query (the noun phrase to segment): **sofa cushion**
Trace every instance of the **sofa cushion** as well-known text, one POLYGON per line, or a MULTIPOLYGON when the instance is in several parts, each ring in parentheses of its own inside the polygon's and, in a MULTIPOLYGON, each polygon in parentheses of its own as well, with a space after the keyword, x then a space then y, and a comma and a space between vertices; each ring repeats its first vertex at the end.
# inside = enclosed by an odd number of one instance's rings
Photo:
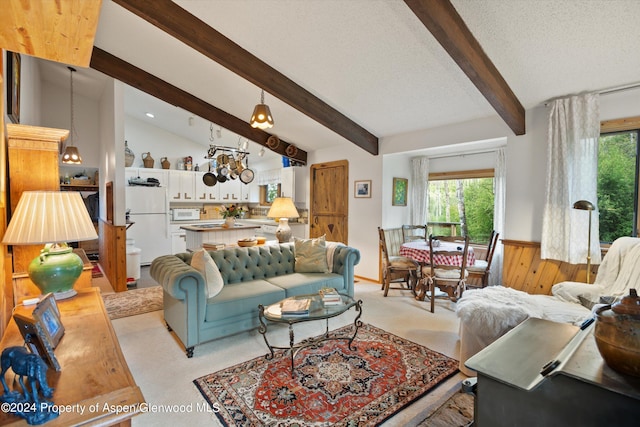
POLYGON ((217 321, 238 315, 240 313, 247 313, 252 312, 257 316, 259 303, 265 306, 278 302, 286 297, 284 289, 269 283, 263 280, 253 280, 244 282, 225 285, 220 293, 213 298, 208 298, 206 307, 205 322, 217 321))
POLYGON ((304 239, 294 238, 295 256, 295 272, 300 273, 328 273, 329 271, 327 260, 327 252, 325 236, 320 236, 322 237, 311 239, 304 239))
POLYGON ((335 288, 340 292, 345 293, 344 282, 343 276, 335 273, 295 273, 271 278, 266 279, 271 283, 285 290, 287 297, 299 295, 317 294, 322 287, 328 287, 335 288))
POLYGON ((209 254, 204 248, 195 252, 194 253, 191 260, 191 266, 200 272, 203 276, 205 280, 207 292, 207 299, 216 296, 222 289, 224 284, 223 279, 217 266, 209 254))

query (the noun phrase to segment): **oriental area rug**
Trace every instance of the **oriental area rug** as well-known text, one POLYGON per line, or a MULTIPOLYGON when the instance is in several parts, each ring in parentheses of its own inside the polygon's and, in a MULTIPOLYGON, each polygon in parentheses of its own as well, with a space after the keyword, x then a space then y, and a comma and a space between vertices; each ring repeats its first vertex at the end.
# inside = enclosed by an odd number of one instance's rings
POLYGON ((142 314, 163 309, 163 288, 159 285, 150 287, 128 290, 127 291, 103 295, 103 300, 110 319, 115 319, 142 314))
MULTIPOLYGON (((359 330, 353 343, 354 349, 349 349, 346 340, 332 340, 318 346, 301 350, 295 357, 295 374, 292 379, 289 352, 279 350, 271 361, 263 356, 193 380, 223 425, 323 426, 376 426, 434 388, 458 371, 458 361, 420 345, 365 323, 359 330)), ((353 334, 351 325, 332 331, 332 335, 347 335, 353 334)))

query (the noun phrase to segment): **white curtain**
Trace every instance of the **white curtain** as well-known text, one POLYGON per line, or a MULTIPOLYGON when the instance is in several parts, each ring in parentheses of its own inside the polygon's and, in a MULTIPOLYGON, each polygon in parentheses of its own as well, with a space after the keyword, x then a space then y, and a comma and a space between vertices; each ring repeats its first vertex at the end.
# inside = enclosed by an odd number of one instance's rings
POLYGON ((506 153, 504 148, 500 148, 496 153, 496 165, 494 173, 494 230, 499 233, 498 241, 496 245, 492 261, 491 272, 489 279, 489 285, 492 286, 502 284, 503 254, 503 246, 499 241, 504 238, 504 229, 506 210, 506 153))
POLYGON ((281 182, 281 169, 271 169, 273 170, 256 171, 256 179, 257 185, 262 185, 275 184, 281 182))
POLYGON ((428 187, 429 165, 429 161, 428 157, 417 157, 411 159, 411 180, 412 184, 410 193, 411 197, 411 205, 410 216, 411 224, 418 225, 426 224, 428 220, 428 187))
MULTIPOLYGON (((586 263, 588 251, 588 231, 589 211, 573 209, 573 204, 580 200, 587 200, 597 206, 597 176, 598 142, 600 126, 599 113, 599 94, 585 94, 552 101, 549 117, 548 138, 548 167, 546 183, 546 198, 543 215, 543 223, 541 243, 541 258, 558 260, 574 264, 586 263)), ((600 264, 599 228, 598 213, 597 209, 592 212, 591 246, 590 251, 592 264, 600 264)))

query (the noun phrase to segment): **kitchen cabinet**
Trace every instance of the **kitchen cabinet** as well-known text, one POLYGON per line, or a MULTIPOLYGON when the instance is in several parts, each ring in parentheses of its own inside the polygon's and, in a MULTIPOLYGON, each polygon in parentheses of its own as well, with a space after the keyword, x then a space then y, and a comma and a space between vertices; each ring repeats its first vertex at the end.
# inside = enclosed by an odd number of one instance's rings
POLYGON ((241 186, 245 185, 238 179, 234 180, 229 180, 223 183, 217 185, 220 185, 220 198, 221 202, 226 203, 233 203, 240 202, 242 197, 242 191, 241 186))
POLYGON ((171 253, 174 254, 183 253, 187 251, 186 240, 186 230, 179 228, 184 224, 172 224, 170 228, 171 230, 171 246, 172 248, 171 253))
POLYGON ((169 183, 169 171, 165 170, 150 168, 136 168, 130 167, 125 169, 125 179, 128 185, 129 179, 139 177, 145 180, 148 178, 153 178, 157 179, 162 187, 167 187, 169 183))
POLYGON ((203 179, 206 172, 194 172, 195 176, 195 201, 204 203, 219 202, 220 200, 220 189, 223 184, 217 184, 213 186, 208 186, 204 184, 203 179))
POLYGON ((191 171, 171 170, 169 174, 169 200, 171 203, 180 202, 192 202, 196 201, 195 196, 195 181, 196 173, 191 171))
POLYGON ((306 203, 306 168, 300 167, 287 167, 281 169, 281 197, 290 197, 295 202, 302 204, 306 203))
POLYGON ((241 198, 242 202, 247 203, 260 203, 260 197, 259 186, 255 180, 250 183, 241 185, 241 198))

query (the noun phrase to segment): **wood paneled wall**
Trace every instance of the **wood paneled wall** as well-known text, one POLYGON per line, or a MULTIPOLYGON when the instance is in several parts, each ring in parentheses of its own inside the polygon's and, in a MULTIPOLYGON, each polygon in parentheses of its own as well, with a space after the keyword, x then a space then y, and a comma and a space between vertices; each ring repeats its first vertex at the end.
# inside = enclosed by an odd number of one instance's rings
POLYGON ((99 233, 101 237, 99 250, 100 264, 106 276, 113 288, 115 292, 127 291, 126 280, 126 226, 115 226, 110 222, 99 219, 99 233))
MULTIPOLYGON (((541 260, 540 255, 540 243, 511 240, 501 240, 504 246, 503 285, 532 294, 541 294, 550 295, 552 286, 557 283, 564 281, 586 282, 586 263, 575 265, 553 260, 541 260)), ((591 265, 591 283, 595 278, 599 265, 591 265)))

